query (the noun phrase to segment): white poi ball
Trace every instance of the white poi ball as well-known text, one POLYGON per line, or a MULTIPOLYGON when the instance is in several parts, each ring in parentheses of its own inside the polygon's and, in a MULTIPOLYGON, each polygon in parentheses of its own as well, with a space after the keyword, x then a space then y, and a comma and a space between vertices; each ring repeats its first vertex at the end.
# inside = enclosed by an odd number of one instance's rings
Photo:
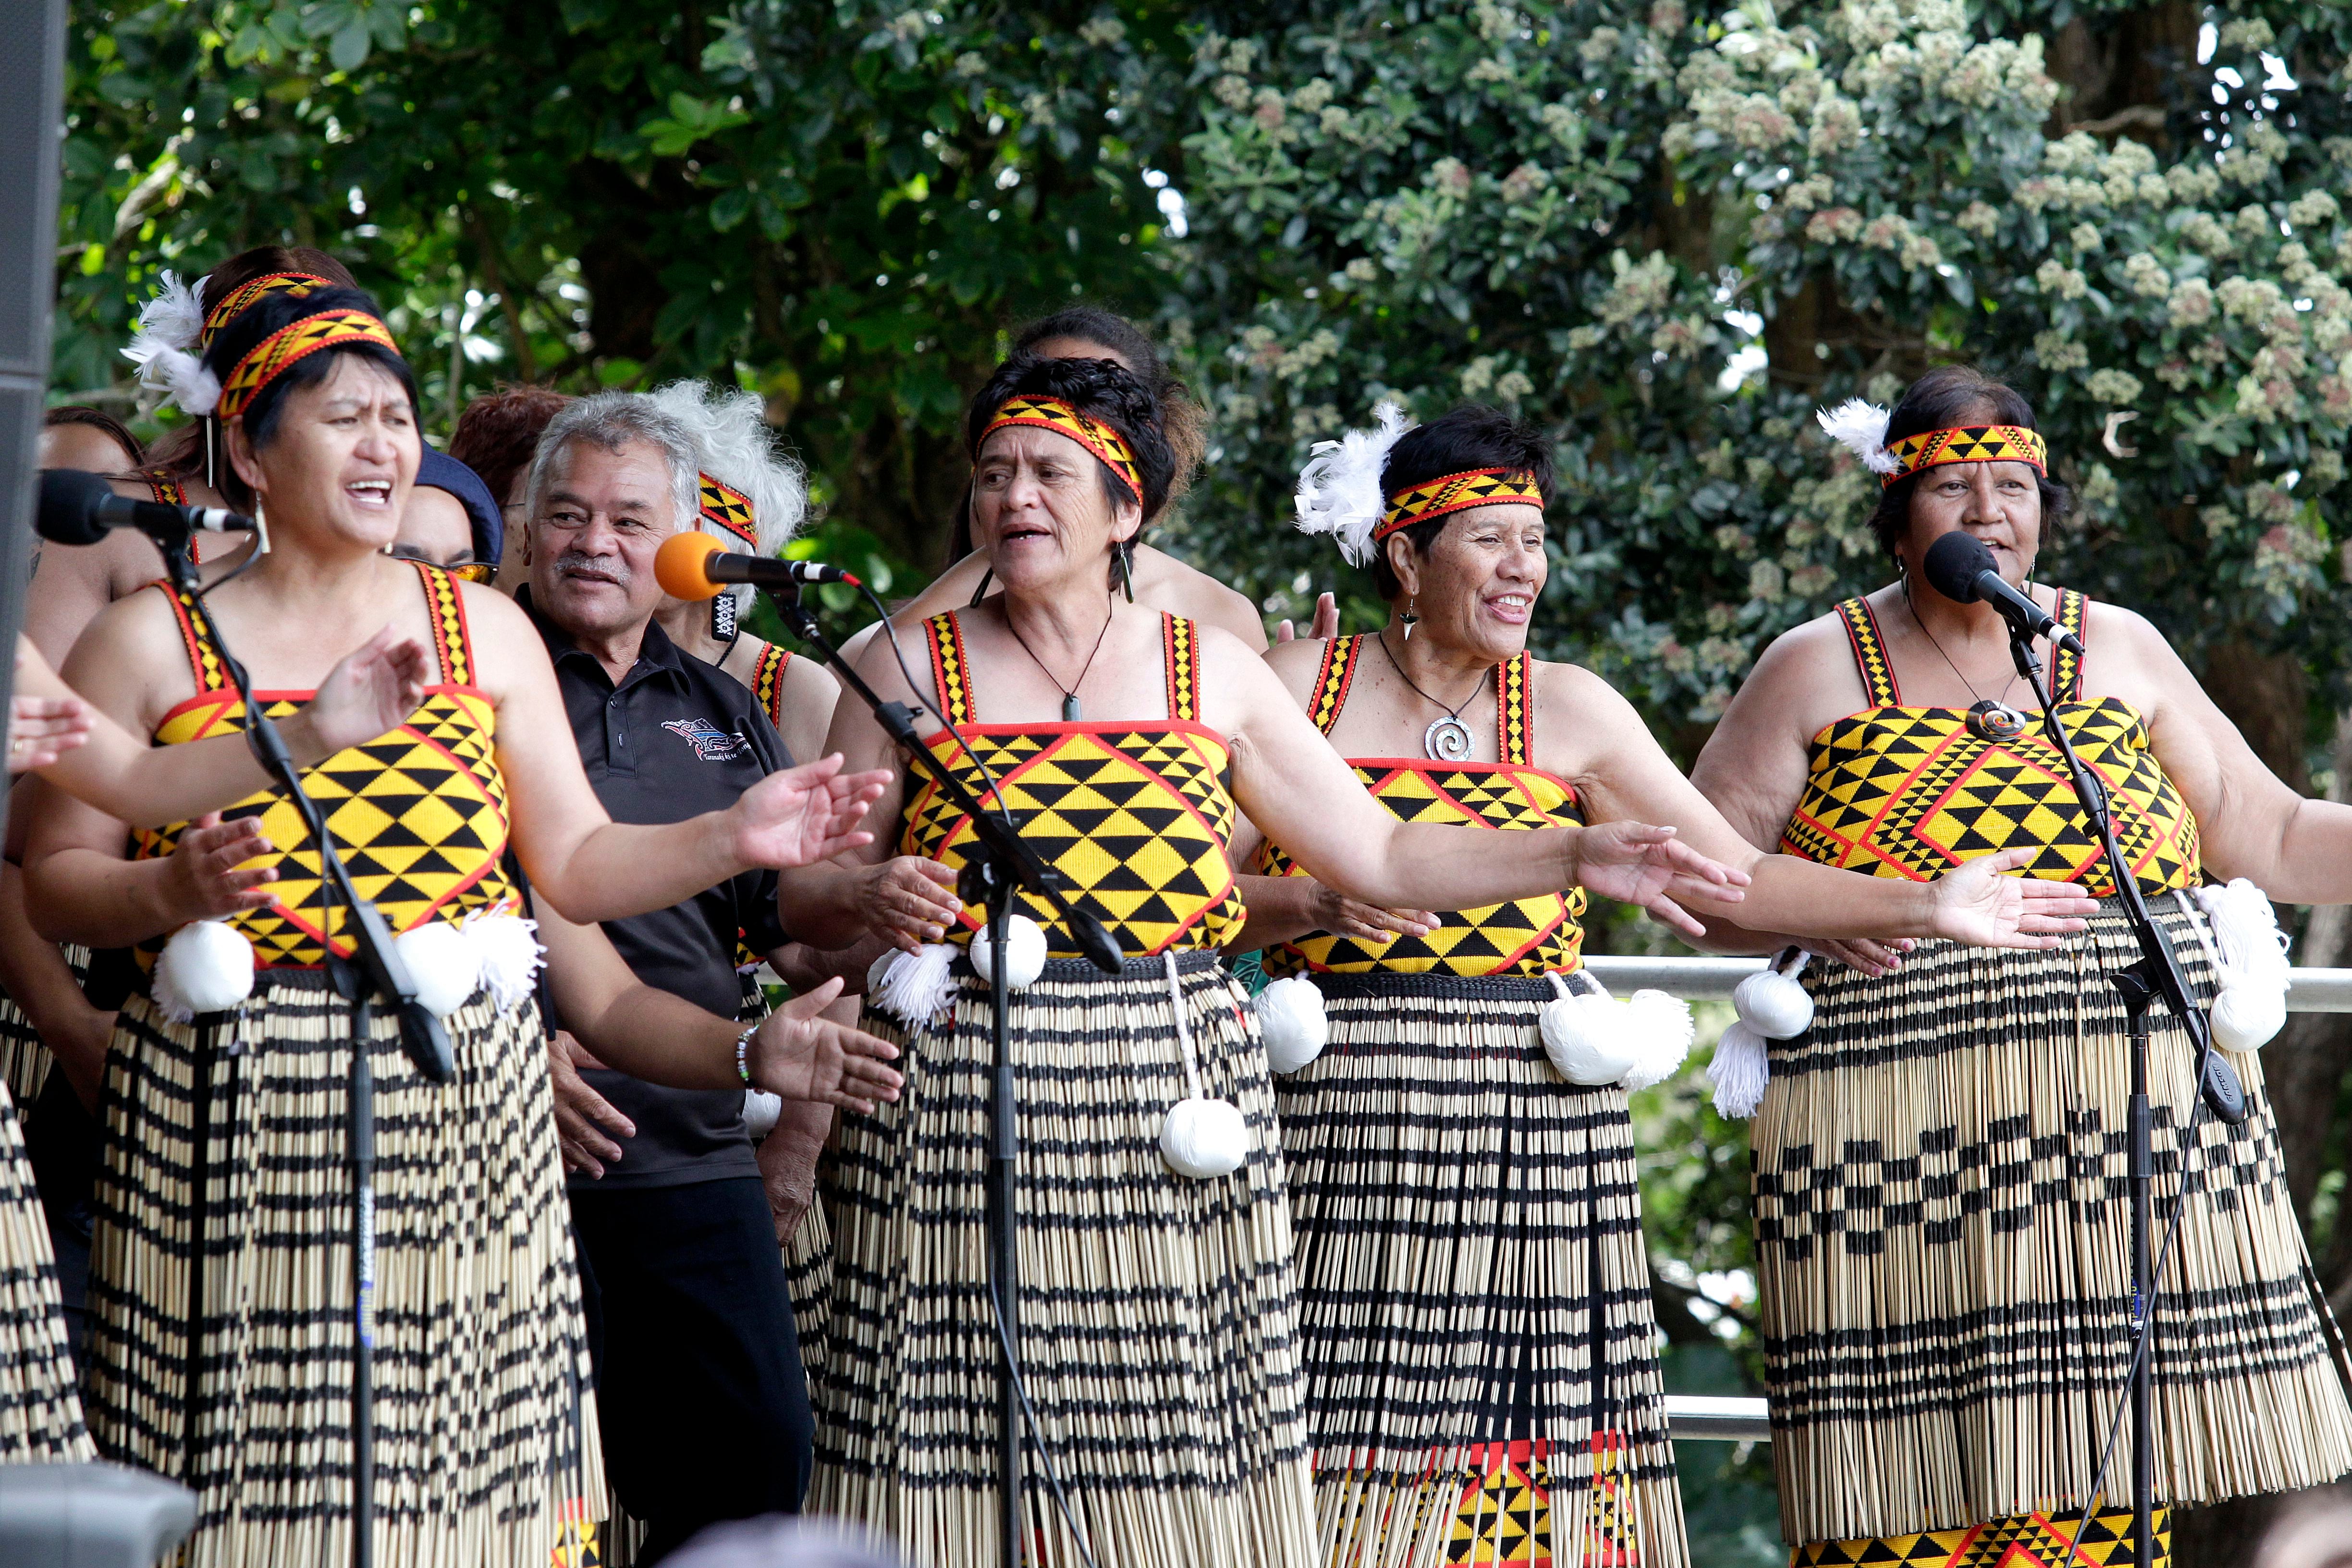
POLYGON ((167 1015, 185 1023, 197 1015, 226 1012, 239 1006, 252 993, 255 975, 254 952, 248 940, 227 923, 204 920, 184 926, 167 942, 155 967, 156 1000, 167 1015))
POLYGON ((2287 1016, 2284 993, 2275 985, 2258 983, 2226 985, 2215 997, 2209 1013, 2214 1041, 2226 1049, 2241 1052, 2257 1050, 2282 1030, 2287 1016))
POLYGON ((396 937, 394 944, 416 989, 417 1000, 436 1017, 445 1018, 458 1010, 481 984, 481 952, 457 927, 436 918, 396 937))
POLYGON ((1557 998, 1543 1005, 1539 1016, 1540 1031, 1547 1054, 1557 1070, 1570 1082, 1589 1087, 1615 1083, 1636 1064, 1642 1055, 1627 1008, 1609 997, 1580 994, 1557 998))
POLYGON ((755 1141, 763 1138, 778 1124, 783 1101, 780 1097, 756 1089, 748 1089, 744 1091, 742 1111, 748 1136, 755 1141))
POLYGON ((1811 1026, 1814 1009, 1813 1000, 1798 981, 1769 969, 1743 979, 1735 989, 1733 999, 1738 1015, 1757 1035, 1769 1039, 1788 1039, 1802 1033, 1811 1026))
MULTIPOLYGON (((1047 955, 1047 942, 1042 928, 1033 920, 1017 912, 1009 913, 1006 923, 1006 948, 1008 958, 1005 979, 1008 990, 1020 991, 1034 984, 1042 973, 1047 955)), ((993 981, 993 947, 985 926, 971 937, 968 956, 975 973, 984 981, 993 981)))
POLYGON ((1160 1142, 1166 1163, 1179 1173, 1199 1180, 1228 1174, 1244 1163, 1248 1151, 1246 1126, 1239 1109, 1227 1101, 1188 1097, 1171 1109, 1160 1130, 1160 1142))
POLYGON ((1255 1003, 1270 1070, 1277 1075, 1297 1072, 1318 1058, 1328 1041, 1328 1023, 1320 990, 1303 975, 1273 980, 1257 996, 1255 1003))

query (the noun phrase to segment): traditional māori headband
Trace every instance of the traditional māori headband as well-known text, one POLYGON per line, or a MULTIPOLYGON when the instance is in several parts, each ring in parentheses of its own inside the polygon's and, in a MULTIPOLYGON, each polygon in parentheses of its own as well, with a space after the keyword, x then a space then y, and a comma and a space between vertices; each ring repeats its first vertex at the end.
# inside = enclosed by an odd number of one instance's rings
POLYGON ((158 293, 141 309, 138 331, 122 354, 140 366, 142 384, 161 392, 185 414, 201 416, 213 411, 222 392, 216 376, 204 366, 200 356, 224 326, 242 311, 271 292, 306 293, 316 288, 334 286, 331 279, 303 272, 271 273, 248 280, 206 310, 198 300, 203 279, 192 287, 168 269, 161 272, 158 293))
POLYGON ((1079 442, 1119 476, 1139 503, 1145 496, 1140 472, 1126 439, 1114 426, 1094 418, 1066 400, 1046 395, 1021 394, 1008 399, 981 433, 981 442, 1000 429, 1022 425, 1051 430, 1079 442))
POLYGON ((1882 489, 1930 467, 1951 463, 2021 460, 2046 475, 2046 444, 2040 433, 2019 426, 1998 424, 1942 428, 1913 434, 1888 443, 1885 437, 1889 411, 1855 397, 1834 410, 1817 410, 1817 420, 1823 430, 1856 454, 1869 468, 1882 476, 1882 489))
POLYGON ((306 272, 293 271, 266 274, 250 279, 205 310, 197 347, 208 347, 223 327, 245 310, 272 292, 285 292, 300 296, 316 289, 336 286, 331 279, 306 272))
POLYGON ((1427 480, 1395 491, 1387 497, 1384 514, 1370 536, 1376 542, 1403 528, 1459 510, 1489 504, 1529 502, 1540 508, 1545 503, 1533 472, 1505 468, 1474 469, 1427 480))
POLYGON ((698 474, 699 517, 739 539, 749 549, 758 553, 759 543, 751 499, 707 473, 698 474))
POLYGON ((295 321, 268 335, 236 361, 220 392, 216 407, 209 410, 224 420, 240 416, 272 381, 297 363, 315 353, 353 343, 373 343, 398 353, 397 344, 382 321, 372 313, 355 309, 332 309, 295 321))

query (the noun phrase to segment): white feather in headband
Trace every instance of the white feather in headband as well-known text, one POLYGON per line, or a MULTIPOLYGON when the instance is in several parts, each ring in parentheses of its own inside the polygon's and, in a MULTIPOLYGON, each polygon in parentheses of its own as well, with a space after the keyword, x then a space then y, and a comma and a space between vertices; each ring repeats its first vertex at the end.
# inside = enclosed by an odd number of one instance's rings
POLYGON ((1853 451, 1871 471, 1884 475, 1895 471, 1900 463, 1887 448, 1885 437, 1890 412, 1856 396, 1832 410, 1817 410, 1817 419, 1823 431, 1853 451))
POLYGON ((1304 532, 1333 534, 1349 563, 1360 566, 1370 558, 1373 534, 1387 508, 1381 476, 1390 449, 1413 424, 1398 404, 1385 401, 1374 410, 1374 429, 1349 432, 1340 440, 1318 443, 1301 473, 1297 493, 1297 527, 1304 532))
POLYGON ((138 331, 122 354, 141 367, 141 384, 152 390, 163 393, 184 412, 195 416, 209 414, 216 404, 221 391, 216 376, 204 367, 195 351, 202 334, 203 312, 196 288, 183 282, 169 269, 162 272, 159 293, 141 309, 138 331))

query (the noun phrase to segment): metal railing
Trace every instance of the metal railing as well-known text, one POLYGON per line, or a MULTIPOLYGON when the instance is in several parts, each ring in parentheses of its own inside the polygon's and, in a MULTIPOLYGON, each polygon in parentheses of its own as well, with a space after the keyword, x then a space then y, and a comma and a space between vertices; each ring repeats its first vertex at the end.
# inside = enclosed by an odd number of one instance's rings
MULTIPOLYGON (((1686 1000, 1728 999, 1740 981, 1765 967, 1762 958, 1698 958, 1601 956, 1587 956, 1584 966, 1615 994, 1622 995, 1638 989, 1656 989, 1686 1000)), ((1671 1436, 1675 1440, 1769 1441, 1770 1434, 1766 1400, 1759 1398, 1667 1395, 1666 1404, 1671 1436)), ((2297 968, 2291 971, 2286 1004, 2289 1013, 2352 1014, 2352 968, 2297 968)))

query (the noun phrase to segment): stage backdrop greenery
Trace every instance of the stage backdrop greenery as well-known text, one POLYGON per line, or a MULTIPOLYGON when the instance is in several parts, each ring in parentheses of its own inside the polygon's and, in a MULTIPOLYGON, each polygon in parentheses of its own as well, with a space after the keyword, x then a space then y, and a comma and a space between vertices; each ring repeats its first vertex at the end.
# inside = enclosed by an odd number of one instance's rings
MULTIPOLYGON (((2274 768, 2313 792, 2352 787, 2346 430, 2352 419, 2351 11, 2337 5, 1922 0, 1698 4, 877 5, 866 0, 574 0, 525 6, 471 0, 229 0, 75 8, 55 396, 132 406, 118 349, 162 268, 192 274, 240 246, 278 238, 331 247, 391 306, 438 431, 467 397, 509 379, 581 389, 706 374, 754 387, 814 468, 824 513, 809 544, 900 589, 937 566, 963 469, 955 416, 1020 319, 1086 296, 1153 320, 1212 415, 1210 469, 1161 540, 1287 616, 1335 585, 1358 627, 1378 613, 1367 582, 1286 528, 1292 477, 1309 448, 1393 396, 1424 417, 1465 398, 1500 404, 1556 435, 1562 476, 1539 651, 1591 662, 1624 688, 1686 760, 1764 641, 1885 575, 1862 525, 1874 482, 1811 426, 1817 404, 1892 393, 1931 363, 1971 359, 2026 387, 2081 507, 2044 555, 2042 574, 2144 611, 2176 640, 2274 768)), ((1696 1391, 1753 1374, 1739 1139, 1683 1089, 1648 1097, 1651 1226, 1678 1379, 1696 1391)), ((2352 1226, 2336 1225, 2352 1032, 2301 1019, 2267 1058, 2294 1192, 2338 1313, 2352 1304, 2352 1226)), ((1702 1562, 1773 1561, 1760 1456, 1693 1445, 1702 1562)), ((2182 1561, 2236 1561, 2241 1509, 2187 1526, 2182 1561)), ((2306 922, 2301 962, 2347 963, 2352 931, 2328 914, 2306 922)), ((1649 940, 1616 921, 1603 942, 1649 940)))

